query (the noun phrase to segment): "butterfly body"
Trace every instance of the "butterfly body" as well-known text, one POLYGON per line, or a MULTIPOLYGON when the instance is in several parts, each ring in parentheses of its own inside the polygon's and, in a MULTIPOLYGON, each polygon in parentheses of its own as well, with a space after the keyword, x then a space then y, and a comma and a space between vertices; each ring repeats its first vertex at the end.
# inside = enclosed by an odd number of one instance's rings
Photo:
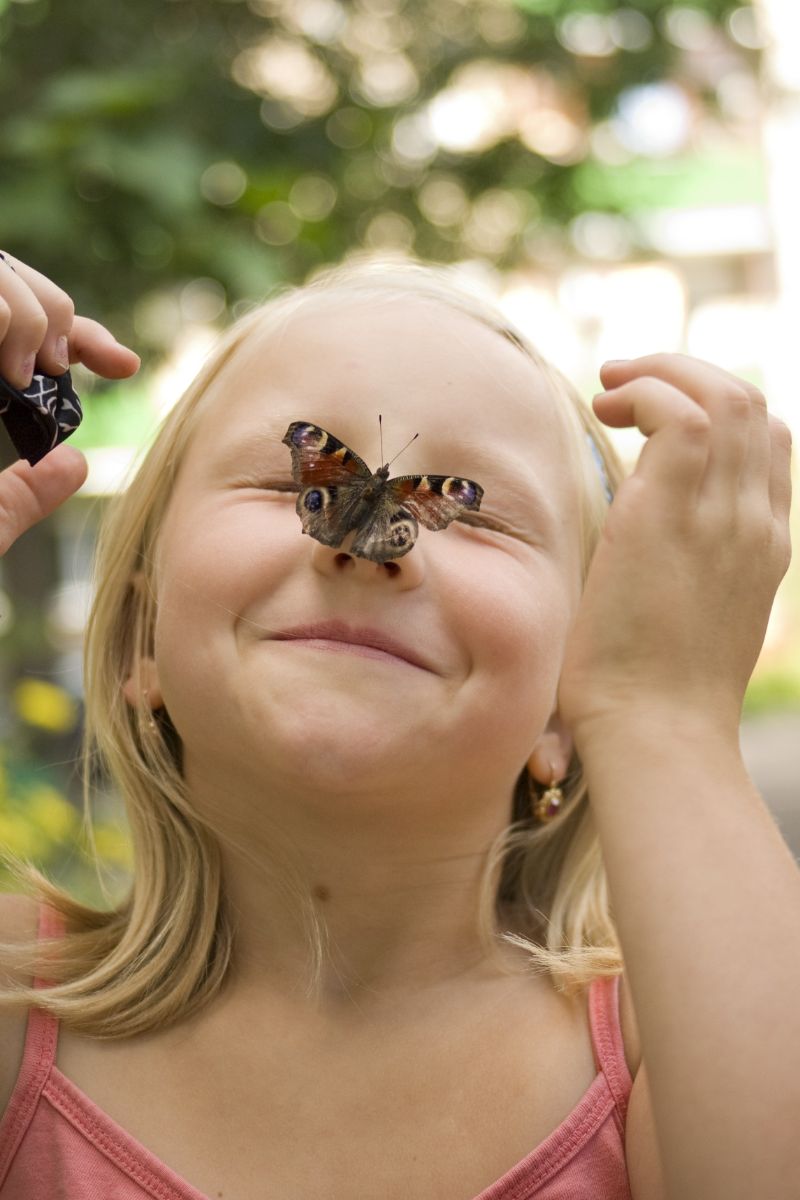
POLYGON ((357 532, 348 553, 380 563, 401 557, 410 551, 416 540, 420 521, 431 530, 443 529, 464 511, 479 509, 483 489, 473 481, 453 476, 411 475, 389 479, 389 466, 385 465, 372 472, 360 458, 337 438, 315 424, 299 421, 291 423, 282 441, 291 450, 293 478, 300 489, 296 506, 304 532, 326 545, 337 549, 351 532, 357 532))

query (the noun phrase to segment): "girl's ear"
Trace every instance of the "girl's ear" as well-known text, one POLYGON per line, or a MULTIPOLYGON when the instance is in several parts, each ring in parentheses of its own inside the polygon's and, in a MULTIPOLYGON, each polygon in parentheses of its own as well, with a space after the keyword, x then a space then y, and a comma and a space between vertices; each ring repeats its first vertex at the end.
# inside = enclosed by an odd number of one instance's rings
POLYGON ((563 723, 558 713, 553 712, 546 728, 539 737, 528 761, 528 772, 540 784, 548 786, 554 781, 558 783, 566 776, 573 753, 574 743, 570 732, 563 723))
POLYGON ((144 704, 154 710, 164 707, 164 702, 155 661, 152 657, 146 657, 137 661, 136 665, 131 674, 122 685, 122 692, 129 705, 136 707, 141 703, 144 696, 144 704))
MULTIPOLYGON (((155 660, 148 656, 136 660, 129 676, 122 686, 123 696, 131 707, 136 707, 144 701, 145 706, 155 710, 164 706, 164 702, 155 660)), ((140 568, 130 576, 130 586, 139 594, 140 600, 148 586, 144 572, 140 568)))

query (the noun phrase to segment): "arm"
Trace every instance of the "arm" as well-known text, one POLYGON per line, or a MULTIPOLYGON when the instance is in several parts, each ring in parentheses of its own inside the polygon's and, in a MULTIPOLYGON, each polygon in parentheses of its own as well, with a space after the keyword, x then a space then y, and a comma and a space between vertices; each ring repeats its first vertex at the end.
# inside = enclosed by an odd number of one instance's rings
POLYGON ((767 414, 761 394, 715 368, 676 355, 606 366, 602 379, 613 388, 594 402, 599 416, 610 425, 636 425, 649 437, 633 475, 622 485, 613 503, 567 646, 558 702, 584 766, 641 1037, 668 1200, 796 1200, 800 1195, 800 872, 740 759, 738 729, 743 695, 761 646, 774 594, 789 562, 790 440, 787 428, 767 414))
POLYGON ((800 1194, 800 871, 743 766, 736 741, 703 724, 652 713, 606 734, 601 743, 583 746, 584 762, 615 915, 638 1020, 668 1200, 793 1200, 800 1194))

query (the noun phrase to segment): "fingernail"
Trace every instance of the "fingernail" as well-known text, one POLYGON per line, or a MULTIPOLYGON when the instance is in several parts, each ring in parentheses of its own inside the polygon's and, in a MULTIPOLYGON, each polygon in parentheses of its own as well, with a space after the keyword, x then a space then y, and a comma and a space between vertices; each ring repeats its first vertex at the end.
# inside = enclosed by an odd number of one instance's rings
POLYGON ((60 336, 56 343, 54 355, 56 362, 60 366, 66 371, 69 367, 69 355, 68 340, 66 336, 60 336))
POLYGON ((31 383, 35 366, 36 355, 33 353, 26 357, 23 361, 20 368, 20 375, 22 390, 26 389, 31 383))

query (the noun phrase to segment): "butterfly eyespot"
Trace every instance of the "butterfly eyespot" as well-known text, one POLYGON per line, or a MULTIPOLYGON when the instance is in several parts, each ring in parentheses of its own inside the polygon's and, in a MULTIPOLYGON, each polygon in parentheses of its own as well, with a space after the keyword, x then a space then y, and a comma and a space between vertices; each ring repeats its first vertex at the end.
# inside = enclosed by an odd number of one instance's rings
POLYGON ((303 502, 305 508, 311 512, 318 512, 323 506, 324 501, 322 493, 317 490, 310 490, 304 498, 303 502))
POLYGON ((291 439, 294 445, 301 447, 312 445, 319 443, 321 431, 316 427, 312 425, 298 425, 292 432, 291 439))
POLYGON ((477 493, 475 485, 468 479, 451 478, 448 482, 446 490, 447 494, 455 497, 461 500, 466 504, 470 504, 475 500, 477 493))

